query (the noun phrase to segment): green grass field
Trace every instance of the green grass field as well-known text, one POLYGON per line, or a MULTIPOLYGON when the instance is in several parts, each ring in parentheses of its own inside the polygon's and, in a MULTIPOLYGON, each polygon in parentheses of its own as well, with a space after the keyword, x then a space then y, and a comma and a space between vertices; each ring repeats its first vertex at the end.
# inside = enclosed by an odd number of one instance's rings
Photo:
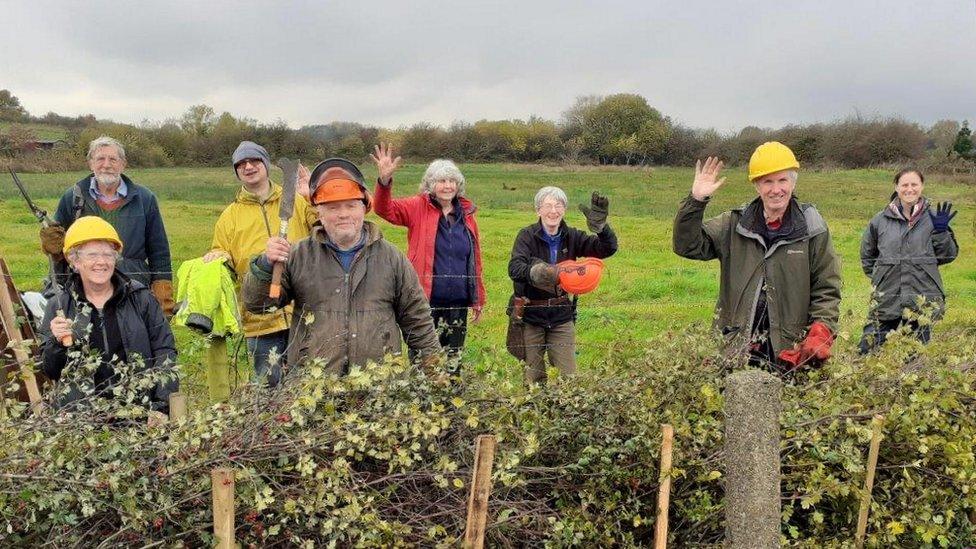
MULTIPOLYGON (((488 305, 483 322, 469 330, 468 358, 518 366, 504 354, 505 308, 511 289, 506 266, 516 231, 535 220, 532 203, 535 191, 543 185, 558 185, 568 193, 572 205, 589 199, 590 191, 599 190, 610 196, 610 221, 620 239, 620 251, 610 260, 601 288, 581 298, 578 333, 581 368, 612 346, 643 340, 664 330, 679 330, 693 322, 709 322, 717 292, 718 262, 703 263, 680 258, 671 252, 671 222, 678 204, 690 188, 693 170, 672 168, 638 169, 584 167, 570 168, 497 164, 461 166, 467 178, 467 195, 479 206, 478 219, 482 233, 488 305)), ((856 344, 867 307, 871 286, 859 267, 858 251, 861 234, 869 218, 885 204, 892 189, 889 170, 858 170, 854 171, 801 172, 797 192, 801 200, 815 203, 828 221, 843 264, 842 347, 856 344)), ((181 261, 201 255, 209 249, 214 221, 239 188, 231 167, 130 170, 127 175, 152 189, 160 199, 176 268, 181 261)), ((935 331, 935 338, 976 337, 976 215, 976 181, 931 176, 925 190, 931 200, 952 200, 960 211, 952 224, 962 251, 956 262, 941 268, 948 294, 948 315, 935 331)), ((9 180, 0 184, 0 217, 3 228, 2 252, 21 290, 37 288, 48 266, 38 247, 36 223, 9 180)), ((21 177, 40 206, 53 211, 61 192, 85 174, 77 172, 56 174, 26 174, 21 177)), ((705 215, 713 215, 755 197, 743 169, 727 171, 729 182, 717 194, 705 215)), ((424 165, 407 165, 397 175, 394 193, 399 196, 415 193, 424 165)), ((391 225, 372 214, 367 218, 382 225, 385 236, 405 250, 405 230, 391 225)), ((568 224, 586 228, 584 218, 573 205, 567 215, 568 224)), ((185 354, 187 372, 193 372, 193 352, 185 354)), ((181 333, 181 343, 190 337, 181 333)))
MULTIPOLYGON (((37 139, 46 140, 60 140, 68 138, 68 131, 60 126, 36 123, 31 123, 27 124, 19 124, 33 132, 37 139)), ((4 131, 13 124, 9 122, 0 122, 0 131, 4 131)))

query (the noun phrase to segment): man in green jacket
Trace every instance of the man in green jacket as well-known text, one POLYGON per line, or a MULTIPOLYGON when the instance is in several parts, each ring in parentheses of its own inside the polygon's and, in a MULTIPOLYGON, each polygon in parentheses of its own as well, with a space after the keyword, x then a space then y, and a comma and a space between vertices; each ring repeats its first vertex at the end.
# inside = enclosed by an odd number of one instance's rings
POLYGON ((767 142, 757 148, 749 162, 749 177, 759 196, 752 202, 707 220, 703 220, 708 201, 726 179, 718 177, 724 164, 715 157, 697 163, 694 183, 690 195, 682 203, 674 221, 673 246, 675 253, 690 259, 705 260, 720 259, 720 293, 717 305, 716 324, 733 350, 747 351, 751 364, 782 373, 817 364, 829 358, 838 319, 841 283, 839 262, 825 221, 813 205, 798 202, 794 196, 799 164, 789 147, 777 142, 767 142))
POLYGON ((310 199, 322 224, 313 226, 311 236, 293 246, 286 240, 276 236, 269 238, 265 251, 251 262, 242 290, 245 307, 253 313, 261 313, 294 302, 286 359, 287 365, 297 365, 307 359, 323 359, 331 373, 345 374, 351 366, 362 366, 368 361, 381 361, 387 353, 400 354, 403 340, 425 365, 437 362, 441 349, 425 294, 416 273, 404 254, 384 239, 378 226, 363 220, 370 207, 370 199, 360 169, 345 159, 329 159, 319 164, 310 176, 310 199), (278 262, 284 263, 279 299, 268 297, 274 266, 278 262))

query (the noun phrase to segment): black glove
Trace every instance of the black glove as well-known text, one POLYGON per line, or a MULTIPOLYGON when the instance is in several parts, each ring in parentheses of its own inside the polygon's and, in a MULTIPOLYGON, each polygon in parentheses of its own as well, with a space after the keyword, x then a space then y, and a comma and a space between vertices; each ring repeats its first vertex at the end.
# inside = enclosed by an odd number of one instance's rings
POLYGON ((952 211, 952 203, 947 201, 943 203, 941 202, 937 204, 936 213, 929 212, 934 228, 933 233, 939 233, 946 232, 949 228, 949 224, 958 212, 956 211, 952 211))
POLYGON ((591 231, 598 234, 603 231, 607 222, 609 200, 596 192, 592 192, 591 206, 587 206, 583 204, 579 204, 579 210, 583 213, 586 218, 588 227, 591 231))

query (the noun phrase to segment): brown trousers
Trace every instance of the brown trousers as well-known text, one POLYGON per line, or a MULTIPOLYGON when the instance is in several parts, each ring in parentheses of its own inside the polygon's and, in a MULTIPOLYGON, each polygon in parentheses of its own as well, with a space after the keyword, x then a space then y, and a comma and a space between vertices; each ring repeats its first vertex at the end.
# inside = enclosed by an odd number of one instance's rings
POLYGON ((526 357, 525 364, 525 379, 527 383, 546 383, 546 366, 544 358, 548 353, 549 362, 552 366, 558 369, 561 375, 570 375, 576 372, 575 349, 575 323, 570 321, 548 329, 528 324, 524 325, 524 337, 526 357))

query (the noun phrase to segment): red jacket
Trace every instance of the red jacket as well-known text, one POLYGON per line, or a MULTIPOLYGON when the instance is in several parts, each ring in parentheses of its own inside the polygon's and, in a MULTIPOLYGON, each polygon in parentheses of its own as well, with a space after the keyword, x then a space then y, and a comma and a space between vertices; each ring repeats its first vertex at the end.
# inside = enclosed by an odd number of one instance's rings
MULTIPOLYGON (((441 215, 440 209, 432 203, 428 193, 397 199, 392 198, 392 183, 388 186, 377 183, 374 194, 373 207, 379 216, 393 224, 407 227, 408 250, 407 256, 418 275, 421 285, 429 299, 431 294, 434 260, 434 250, 439 220, 441 215)), ((483 281, 480 236, 475 218, 476 207, 471 201, 463 197, 458 197, 463 210, 465 224, 472 237, 477 296, 473 308, 482 309, 486 300, 486 293, 483 281)))

